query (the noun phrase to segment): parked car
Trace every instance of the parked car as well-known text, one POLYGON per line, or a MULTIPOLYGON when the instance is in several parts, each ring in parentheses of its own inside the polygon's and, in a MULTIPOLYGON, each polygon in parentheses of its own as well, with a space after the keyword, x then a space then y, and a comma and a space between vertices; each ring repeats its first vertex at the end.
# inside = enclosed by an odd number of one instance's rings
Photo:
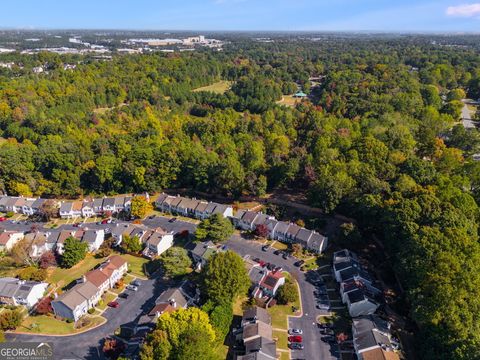
POLYGON ((300 343, 293 342, 293 343, 288 344, 288 347, 293 350, 302 350, 304 349, 304 345, 300 343))
POLYGON ((107 304, 109 307, 116 308, 117 308, 121 305, 116 301, 112 301, 107 304))
POLYGON ((107 219, 105 219, 101 221, 101 224, 108 224, 109 222, 108 221, 110 220, 107 219))
POLYGON ((138 287, 134 285, 128 285, 127 284, 126 289, 133 291, 138 291, 138 287))
POLYGON ((271 263, 267 264, 267 269, 271 271, 273 271, 276 267, 276 265, 271 263))
POLYGON ((8 219, 5 217, 0 217, 0 222, 6 221, 8 219))
POLYGON ((289 253, 283 252, 282 257, 284 259, 288 259, 289 255, 287 254, 289 253))
POLYGON ((127 299, 129 296, 129 294, 125 292, 123 292, 119 294, 119 297, 125 299, 127 299))
POLYGON ((274 253, 275 255, 279 255, 281 253, 280 250, 275 250, 274 253))
POLYGON ((325 336, 321 338, 323 340, 321 341, 328 342, 336 342, 336 340, 334 336, 328 335, 329 336, 325 336))
POLYGON ((141 285, 141 283, 139 279, 136 279, 132 281, 131 284, 132 285, 137 286, 137 287, 141 285))
POLYGON ((75 223, 74 222, 73 227, 79 227, 80 225, 80 223, 75 223))
POLYGON ((151 219, 154 219, 155 217, 155 215, 152 215, 147 218, 151 219))
POLYGON ((261 251, 268 251, 269 247, 269 245, 265 245, 264 246, 263 245, 261 249, 263 250, 261 251))
POLYGON ((294 266, 298 267, 302 266, 305 262, 304 260, 300 260, 296 262, 295 261, 294 266))
POLYGON ((167 222, 172 223, 174 222, 178 219, 176 218, 172 218, 167 222))
POLYGON ((301 335, 303 334, 303 330, 301 329, 291 328, 293 329, 289 329, 288 332, 289 335, 301 335))
POLYGON ((335 335, 334 331, 331 329, 327 328, 323 328, 321 329, 320 330, 320 334, 324 335, 333 336, 335 335))
POLYGON ((295 342, 299 343, 303 342, 303 340, 302 336, 298 335, 292 335, 294 336, 289 336, 288 339, 289 342, 295 342))
POLYGON ((283 271, 283 268, 280 266, 276 267, 275 267, 273 271, 275 272, 279 272, 283 271))
POLYGON ((317 309, 329 311, 330 309, 330 305, 325 304, 321 303, 318 304, 318 302, 316 306, 317 309))

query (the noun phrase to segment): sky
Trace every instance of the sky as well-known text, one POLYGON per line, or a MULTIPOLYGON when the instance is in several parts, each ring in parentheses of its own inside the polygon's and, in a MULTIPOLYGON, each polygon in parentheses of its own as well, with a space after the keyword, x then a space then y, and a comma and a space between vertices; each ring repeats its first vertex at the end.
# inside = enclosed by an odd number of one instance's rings
POLYGON ((59 29, 127 29, 150 30, 238 30, 327 31, 446 32, 480 32, 480 2, 456 0, 211 0, 45 0, 19 0, 9 1, 3 0, 0 4, 0 28, 59 29))

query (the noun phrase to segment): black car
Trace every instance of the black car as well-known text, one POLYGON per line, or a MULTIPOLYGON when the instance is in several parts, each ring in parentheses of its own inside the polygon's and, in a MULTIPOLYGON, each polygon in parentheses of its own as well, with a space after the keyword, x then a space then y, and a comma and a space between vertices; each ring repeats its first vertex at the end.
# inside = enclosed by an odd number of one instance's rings
POLYGON ((328 342, 336 342, 336 340, 334 336, 328 335, 329 336, 325 336, 321 338, 323 340, 321 341, 328 342))
POLYGON ((288 254, 285 252, 283 252, 282 257, 284 259, 288 259, 288 254))
POLYGON ((127 299, 129 295, 129 294, 124 292, 125 293, 121 293, 118 295, 120 298, 127 299))
POLYGON ((280 254, 280 250, 275 250, 274 253, 275 255, 279 255, 280 254))
POLYGON ((174 222, 178 219, 176 218, 172 218, 167 222, 172 223, 174 222))
POLYGON ((302 266, 305 262, 304 260, 300 260, 296 262, 295 261, 294 266, 298 267, 302 266))
POLYGON ((293 350, 302 350, 304 349, 304 345, 300 343, 293 342, 288 344, 289 348, 293 350))
POLYGON ((269 249, 269 245, 265 245, 264 246, 263 245, 261 249, 263 250, 261 251, 267 251, 269 249))

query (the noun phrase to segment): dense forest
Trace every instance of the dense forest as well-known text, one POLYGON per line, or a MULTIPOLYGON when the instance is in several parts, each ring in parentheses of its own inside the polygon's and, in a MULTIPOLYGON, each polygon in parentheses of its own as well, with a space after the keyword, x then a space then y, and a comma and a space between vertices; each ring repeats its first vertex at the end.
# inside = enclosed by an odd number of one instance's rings
POLYGON ((186 53, 115 56, 110 61, 42 53, 32 56, 4 55, 2 61, 15 61, 15 67, 0 69, 0 189, 10 194, 74 197, 87 194, 110 194, 184 187, 236 197, 242 194, 262 195, 275 189, 308 190, 310 203, 329 213, 338 212, 357 218, 363 232, 377 235, 384 243, 407 292, 411 317, 419 325, 418 348, 422 360, 480 359, 480 251, 478 232, 480 189, 480 164, 471 157, 480 150, 478 130, 466 131, 459 122, 463 97, 480 98, 480 57, 477 48, 479 37, 443 38, 434 42, 425 37, 347 38, 310 41, 299 38, 283 38, 266 44, 240 37, 219 52, 208 50, 186 53), (277 101, 297 90, 297 86, 312 97, 294 107, 280 106, 277 101), (234 83, 225 94, 191 91, 223 79, 234 83), (33 75, 31 67, 43 65, 48 72, 33 75), (75 70, 64 70, 63 63, 77 63, 75 70), (312 85, 311 78, 321 79, 312 85))

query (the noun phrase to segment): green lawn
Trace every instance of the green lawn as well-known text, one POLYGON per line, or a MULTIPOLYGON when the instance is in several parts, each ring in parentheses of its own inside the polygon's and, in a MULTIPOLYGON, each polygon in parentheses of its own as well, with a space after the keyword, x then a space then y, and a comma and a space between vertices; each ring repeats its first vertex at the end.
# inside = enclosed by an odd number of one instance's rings
POLYGON ((281 352, 280 360, 290 360, 290 353, 288 352, 281 352))
POLYGON ((74 280, 75 280, 83 276, 86 272, 90 270, 103 261, 105 260, 101 258, 99 260, 90 254, 87 254, 86 258, 82 261, 73 267, 69 269, 64 269, 59 267, 49 270, 49 274, 46 281, 52 284, 57 284, 57 286, 63 288, 74 280))
POLYGON ((277 348, 288 350, 288 333, 283 331, 274 330, 273 333, 273 338, 276 339, 277 339, 277 348))
POLYGON ((107 292, 102 296, 103 304, 101 305, 97 305, 96 308, 102 310, 106 309, 108 303, 116 299, 117 297, 117 295, 115 295, 109 292, 107 292))
POLYGON ((280 250, 286 250, 288 249, 288 245, 278 241, 275 241, 272 245, 273 248, 280 250))
POLYGON ((147 259, 142 257, 138 257, 128 254, 122 254, 121 257, 125 259, 128 263, 129 269, 131 270, 131 274, 141 277, 145 277, 145 272, 144 274, 143 268, 144 264, 148 263, 150 261, 147 259))
POLYGON ((302 267, 302 269, 303 271, 316 270, 318 267, 317 261, 317 257, 311 257, 313 258, 308 259, 302 267))
POLYGON ((205 91, 208 92, 213 92, 218 94, 222 94, 224 93, 231 88, 233 82, 229 81, 222 80, 217 82, 210 85, 198 88, 193 90, 195 92, 205 91))
MULTIPOLYGON (((288 325, 287 316, 295 314, 292 311, 292 306, 294 306, 298 309, 301 309, 300 299, 298 299, 295 302, 287 305, 276 305, 268 309, 269 312, 272 318, 272 327, 277 328, 288 330, 288 325)), ((289 273, 285 273, 286 278, 290 278, 290 280, 296 283, 296 280, 291 278, 289 273)))
POLYGON ((89 316, 88 319, 90 320, 88 325, 82 328, 74 329, 74 323, 67 323, 66 321, 62 321, 49 316, 43 315, 37 316, 30 316, 26 317, 22 323, 17 329, 19 332, 42 333, 56 335, 61 335, 75 333, 95 326, 101 323, 104 319, 101 317, 93 317, 89 316))

